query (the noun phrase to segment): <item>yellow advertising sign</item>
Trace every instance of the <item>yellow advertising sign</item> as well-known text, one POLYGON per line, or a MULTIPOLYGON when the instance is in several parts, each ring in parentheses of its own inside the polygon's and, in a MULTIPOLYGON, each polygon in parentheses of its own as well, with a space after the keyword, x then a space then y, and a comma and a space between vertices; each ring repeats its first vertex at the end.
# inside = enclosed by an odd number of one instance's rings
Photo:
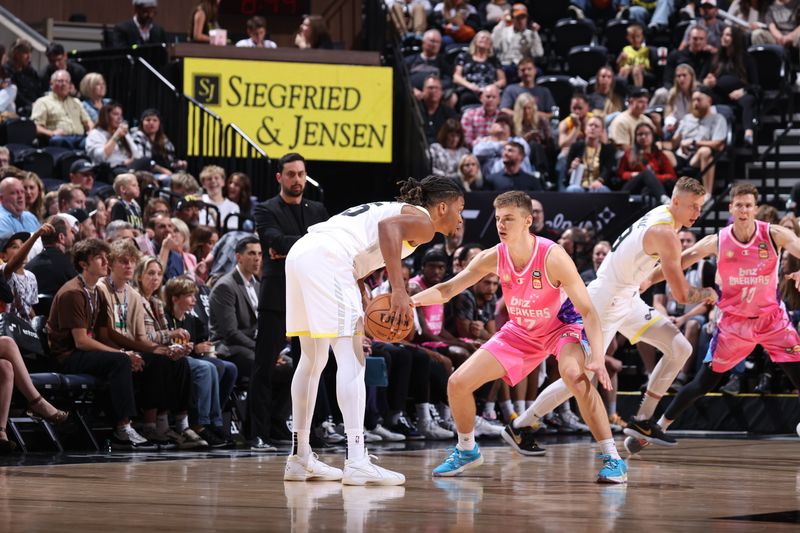
MULTIPOLYGON (((312 160, 390 163, 392 158, 392 69, 384 67, 195 58, 184 58, 184 92, 192 96, 222 118, 225 123, 235 123, 272 157, 279 157, 286 152, 295 151, 312 160)), ((192 120, 190 116, 189 136, 193 136, 192 120)), ((189 147, 195 145, 190 138, 189 147)))

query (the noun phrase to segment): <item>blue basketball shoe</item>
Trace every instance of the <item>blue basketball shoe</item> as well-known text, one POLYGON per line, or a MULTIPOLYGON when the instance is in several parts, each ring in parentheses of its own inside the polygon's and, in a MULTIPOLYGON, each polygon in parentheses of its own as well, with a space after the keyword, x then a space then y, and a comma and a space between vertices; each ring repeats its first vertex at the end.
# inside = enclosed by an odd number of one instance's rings
POLYGON ((627 466, 624 460, 620 459, 614 459, 610 454, 602 454, 599 456, 603 461, 603 466, 599 472, 597 482, 600 483, 610 483, 621 484, 627 482, 627 466))
POLYGON ((445 461, 433 470, 433 476, 441 476, 445 477, 458 475, 468 469, 480 466, 484 460, 480 452, 479 446, 475 443, 475 447, 471 450, 466 451, 455 448, 445 461))

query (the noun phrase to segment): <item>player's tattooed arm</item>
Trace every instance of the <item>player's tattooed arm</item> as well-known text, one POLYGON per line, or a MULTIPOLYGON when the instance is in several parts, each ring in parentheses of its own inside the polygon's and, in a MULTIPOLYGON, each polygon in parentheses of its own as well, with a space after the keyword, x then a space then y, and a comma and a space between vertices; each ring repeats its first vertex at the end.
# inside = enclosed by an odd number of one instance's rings
MULTIPOLYGON (((681 270, 685 270, 706 257, 717 254, 718 246, 718 238, 716 234, 712 234, 703 238, 690 248, 682 252, 680 260, 680 266, 681 270)), ((665 276, 661 265, 658 265, 647 279, 640 285, 640 292, 643 292, 651 286, 664 280, 665 276)))
POLYGON ((700 288, 689 286, 687 293, 687 303, 691 304, 695 304, 703 302, 712 305, 717 301, 717 293, 711 288, 700 288))

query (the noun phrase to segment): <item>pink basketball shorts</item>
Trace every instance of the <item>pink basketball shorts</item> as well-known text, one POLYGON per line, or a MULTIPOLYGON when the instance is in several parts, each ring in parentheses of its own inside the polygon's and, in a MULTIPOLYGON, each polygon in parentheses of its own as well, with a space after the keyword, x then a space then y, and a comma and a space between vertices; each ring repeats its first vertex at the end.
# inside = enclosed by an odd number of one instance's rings
POLYGON ((706 360, 710 357, 712 371, 719 373, 727 372, 748 356, 759 343, 769 355, 772 361, 779 363, 788 362, 800 362, 800 337, 788 317, 784 309, 778 308, 772 312, 755 318, 749 318, 726 314, 722 316, 711 342, 706 360))
POLYGON ((493 355, 506 370, 506 374, 503 378, 509 385, 514 386, 530 373, 544 360, 551 354, 558 356, 563 346, 570 343, 581 343, 583 336, 583 327, 581 323, 564 324, 553 330, 541 332, 536 331, 528 332, 510 320, 487 342, 481 347, 493 355))

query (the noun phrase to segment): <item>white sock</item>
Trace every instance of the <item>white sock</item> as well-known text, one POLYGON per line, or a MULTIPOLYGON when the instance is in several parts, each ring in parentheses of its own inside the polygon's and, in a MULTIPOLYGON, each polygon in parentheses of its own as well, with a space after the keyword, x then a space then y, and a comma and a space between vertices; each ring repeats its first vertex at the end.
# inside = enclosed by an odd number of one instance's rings
POLYGON ((467 433, 458 433, 458 440, 457 447, 459 450, 466 451, 473 450, 475 446, 475 442, 474 431, 467 433))
POLYGON ((517 400, 513 402, 514 408, 514 410, 518 415, 524 412, 526 408, 526 402, 523 400, 517 400))
POLYGON ((514 412, 514 408, 511 400, 505 400, 500 403, 501 412, 505 420, 510 420, 513 412, 514 412))
POLYGON ((483 409, 484 414, 493 413, 495 412, 495 409, 496 403, 487 401, 484 406, 484 411, 483 409))
POLYGON ((657 407, 660 400, 653 397, 645 391, 639 410, 633 419, 640 420, 646 420, 650 419, 653 415, 657 407))
POLYGON ((620 456, 618 452, 613 438, 609 438, 598 442, 601 449, 601 453, 609 455, 614 459, 620 459, 620 456))
POLYGON ((156 428, 158 432, 162 434, 167 432, 169 429, 169 417, 167 413, 162 413, 157 416, 156 423, 156 428))
POLYGON ((665 432, 668 428, 674 421, 672 421, 667 419, 663 416, 661 416, 657 423, 661 428, 665 432))
POLYGON ((184 414, 176 416, 175 421, 175 426, 178 433, 182 433, 184 431, 189 428, 188 415, 184 414))
POLYGON ((399 423, 399 421, 403 414, 402 411, 398 411, 390 414, 390 424, 393 426, 399 423))
POLYGON ((347 453, 346 458, 349 460, 360 460, 365 456, 364 437, 363 432, 356 429, 349 430, 345 429, 347 440, 347 453))
POLYGON ((306 430, 307 431, 297 431, 293 432, 293 439, 292 454, 304 459, 310 456, 312 452, 310 445, 310 431, 306 430))
POLYGON ((533 410, 531 406, 529 408, 512 421, 512 426, 517 429, 529 426, 535 426, 539 422, 543 415, 537 415, 533 410))
POLYGON ((415 405, 416 412, 417 418, 419 422, 425 422, 430 420, 430 403, 421 403, 415 405))

